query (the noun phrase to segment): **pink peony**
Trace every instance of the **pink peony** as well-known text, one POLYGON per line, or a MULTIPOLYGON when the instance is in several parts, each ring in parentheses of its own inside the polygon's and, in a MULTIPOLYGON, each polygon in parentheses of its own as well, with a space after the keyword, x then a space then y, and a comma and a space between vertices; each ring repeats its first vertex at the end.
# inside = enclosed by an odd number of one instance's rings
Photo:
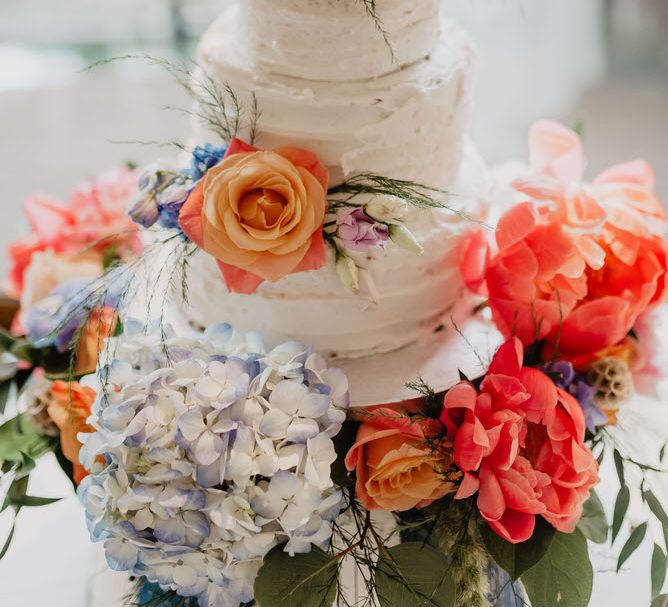
POLYGON ((57 256, 63 255, 73 260, 91 246, 91 252, 100 255, 113 244, 121 255, 140 250, 141 245, 136 227, 127 214, 127 208, 137 189, 136 173, 127 169, 120 169, 101 176, 95 180, 79 184, 66 204, 60 204, 49 198, 37 195, 29 197, 25 204, 25 210, 31 229, 30 234, 12 243, 8 249, 12 264, 6 284, 8 295, 20 300, 24 287, 24 275, 36 251, 51 251, 57 256))
POLYGON ((523 346, 515 337, 505 343, 496 354, 478 392, 471 383, 461 382, 446 393, 441 419, 454 443, 454 462, 464 473, 464 478, 455 498, 462 499, 478 493, 478 508, 493 530, 509 542, 518 543, 531 538, 535 525, 535 515, 541 515, 559 531, 572 532, 581 515, 583 505, 591 489, 598 481, 598 465, 592 453, 584 444, 585 422, 581 407, 572 396, 560 389, 541 371, 523 366, 523 346))

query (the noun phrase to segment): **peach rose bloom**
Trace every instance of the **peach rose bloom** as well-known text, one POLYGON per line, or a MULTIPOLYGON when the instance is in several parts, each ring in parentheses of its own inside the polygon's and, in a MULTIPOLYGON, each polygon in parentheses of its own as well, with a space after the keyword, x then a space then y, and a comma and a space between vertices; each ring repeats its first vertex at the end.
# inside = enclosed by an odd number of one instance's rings
POLYGON ((428 436, 438 433, 438 425, 435 421, 422 418, 410 418, 405 413, 387 408, 378 408, 373 411, 359 427, 356 442, 346 456, 345 463, 348 470, 357 470, 356 495, 367 510, 403 511, 425 507, 455 490, 454 484, 445 479, 444 472, 448 467, 445 449, 435 448, 427 444, 428 436))
POLYGON ((252 294, 263 281, 276 281, 290 273, 319 268, 324 265, 326 258, 322 229, 326 206, 328 171, 313 153, 295 148, 284 148, 271 151, 261 151, 236 140, 231 145, 225 158, 210 170, 190 195, 180 214, 180 224, 187 236, 201 248, 217 259, 229 291, 252 294))
POLYGON ((63 454, 73 465, 75 481, 78 485, 89 472, 79 463, 79 452, 82 446, 77 437, 78 432, 90 433, 95 430, 85 422, 91 413, 91 408, 96 396, 95 391, 90 388, 82 386, 77 382, 54 381, 51 387, 51 401, 47 407, 47 412, 60 431, 60 443, 63 454))
POLYGON ((116 327, 117 319, 117 314, 113 309, 108 308, 93 311, 85 326, 82 331, 77 344, 76 365, 74 370, 77 375, 95 372, 97 365, 99 354, 104 345, 104 340, 113 335, 116 327))

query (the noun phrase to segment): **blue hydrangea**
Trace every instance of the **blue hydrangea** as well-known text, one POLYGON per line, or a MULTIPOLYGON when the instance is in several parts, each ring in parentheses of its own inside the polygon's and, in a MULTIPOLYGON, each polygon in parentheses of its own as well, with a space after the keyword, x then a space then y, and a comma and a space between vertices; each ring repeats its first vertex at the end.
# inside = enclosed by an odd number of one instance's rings
POLYGON ((342 492, 331 479, 331 465, 337 458, 332 440, 345 420, 348 401, 347 377, 300 344, 291 341, 267 352, 256 334, 239 335, 228 324, 211 327, 203 333, 177 334, 171 327, 155 322, 147 326, 126 318, 123 335, 110 339, 102 358, 100 378, 108 389, 95 386, 98 395, 89 421, 95 432, 82 435, 81 461, 92 471, 78 486, 90 533, 94 541, 103 541, 109 566, 145 578, 144 594, 171 590, 197 607, 236 607, 253 600, 253 582, 264 556, 275 546, 284 543, 288 554, 308 553, 314 545, 326 550, 343 503, 342 492))

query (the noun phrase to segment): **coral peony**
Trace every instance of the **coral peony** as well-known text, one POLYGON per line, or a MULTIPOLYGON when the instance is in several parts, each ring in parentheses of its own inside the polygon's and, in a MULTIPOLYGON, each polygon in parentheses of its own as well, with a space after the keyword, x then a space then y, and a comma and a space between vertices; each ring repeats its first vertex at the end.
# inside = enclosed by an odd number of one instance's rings
POLYGON ((91 408, 96 396, 95 391, 88 387, 83 387, 77 382, 54 381, 51 387, 51 399, 47 407, 47 412, 60 431, 60 442, 63 455, 72 463, 74 480, 78 484, 89 472, 79 463, 79 452, 82 446, 77 435, 81 433, 89 433, 94 431, 86 422, 91 412, 91 408))
POLYGON ((446 479, 445 473, 449 467, 449 463, 443 461, 448 451, 430 443, 430 437, 438 435, 439 427, 435 421, 422 418, 411 418, 404 412, 381 407, 366 415, 358 431, 356 441, 346 456, 345 463, 348 470, 357 470, 356 495, 366 509, 372 510, 401 511, 424 507, 454 490, 454 485, 446 479))
POLYGON ((495 323, 506 338, 516 334, 526 345, 556 332, 563 318, 572 312, 578 302, 586 293, 585 263, 571 235, 560 225, 539 214, 529 202, 514 207, 501 217, 495 236, 495 253, 479 231, 474 233, 465 242, 461 263, 462 273, 470 288, 487 295, 495 323))
POLYGON ((210 170, 189 196, 180 213, 179 222, 186 235, 201 248, 217 259, 228 288, 232 292, 253 293, 264 280, 276 281, 288 274, 322 267, 327 259, 322 233, 329 174, 326 168, 313 153, 295 148, 284 148, 271 151, 260 151, 236 139, 230 145, 224 159, 210 170))
POLYGON ((590 184, 583 184, 584 156, 581 141, 574 132, 557 123, 541 120, 531 129, 530 140, 532 175, 513 184, 517 190, 532 199, 511 209, 500 219, 494 249, 478 232, 469 237, 463 250, 462 273, 470 288, 488 295, 495 322, 505 336, 517 335, 525 345, 545 337, 551 350, 572 359, 613 346, 625 338, 641 314, 666 297, 668 274, 668 250, 663 238, 666 228, 664 212, 655 194, 655 181, 652 169, 646 162, 639 160, 611 167, 590 184))
POLYGON ((24 287, 24 275, 36 251, 51 251, 58 256, 62 255, 71 259, 90 248, 89 253, 97 252, 99 256, 111 247, 120 255, 138 251, 141 246, 136 227, 126 213, 127 207, 137 188, 135 171, 120 169, 103 175, 92 181, 79 184, 66 204, 60 204, 47 197, 33 196, 26 200, 25 210, 31 229, 30 234, 12 243, 8 249, 12 264, 6 283, 7 292, 12 297, 20 300, 24 287))
POLYGON ((523 366, 523 346, 516 337, 504 344, 496 354, 478 392, 472 384, 462 381, 446 393, 441 419, 454 443, 454 462, 465 474, 456 497, 462 499, 478 493, 478 508, 493 530, 509 542, 516 543, 529 539, 533 533, 536 515, 541 515, 557 529, 564 532, 573 532, 591 488, 598 482, 598 465, 592 453, 584 444, 585 422, 581 408, 572 396, 559 388, 541 371, 523 366))

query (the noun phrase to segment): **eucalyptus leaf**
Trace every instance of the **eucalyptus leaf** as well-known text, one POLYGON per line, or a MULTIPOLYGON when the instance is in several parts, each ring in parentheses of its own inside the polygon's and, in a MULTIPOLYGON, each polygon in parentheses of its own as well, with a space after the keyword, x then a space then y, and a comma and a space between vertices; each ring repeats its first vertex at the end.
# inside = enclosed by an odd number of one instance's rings
POLYGON ((16 522, 16 518, 14 518, 10 531, 3 545, 0 549, 0 561, 5 556, 11 544, 14 535, 16 522))
POLYGON ((609 527, 603 506, 596 492, 592 491, 589 498, 584 505, 583 512, 577 527, 587 539, 595 543, 602 544, 606 543, 609 531, 609 527))
POLYGON ((258 607, 331 607, 335 601, 338 585, 338 560, 314 546, 310 553, 291 556, 284 551, 285 543, 272 549, 265 557, 254 584, 255 599, 258 607))
POLYGON ((58 502, 63 498, 55 498, 41 497, 28 495, 24 495, 11 499, 10 503, 12 506, 25 507, 38 507, 52 504, 58 502))
POLYGON ((655 544, 654 545, 651 563, 651 575, 652 597, 654 599, 659 595, 664 585, 666 576, 666 569, 667 565, 666 556, 662 549, 659 545, 655 544))
POLYGON ((664 527, 668 527, 668 516, 665 511, 661 503, 654 493, 650 490, 643 491, 643 498, 648 505, 651 511, 657 519, 664 527))
POLYGON ((546 554, 536 565, 523 574, 521 578, 533 607, 554 607, 558 605, 565 607, 588 607, 593 587, 593 571, 588 552, 587 540, 581 532, 577 530, 572 534, 557 533, 546 554))
POLYGON ((645 537, 647 530, 647 523, 643 523, 632 531, 628 539, 622 548, 618 559, 617 568, 618 572, 631 555, 638 549, 645 537))
POLYGON ((8 489, 0 511, 2 512, 11 506, 15 505, 15 501, 20 499, 26 495, 29 481, 29 475, 14 477, 8 489))
POLYGON ((556 531, 543 517, 537 516, 536 525, 534 532, 529 540, 518 544, 512 544, 498 535, 487 525, 482 526, 480 530, 485 546, 498 565, 506 571, 513 580, 517 580, 523 573, 539 562, 548 550, 554 538, 556 531))
POLYGON ((613 454, 614 462, 621 488, 626 485, 625 478, 624 464, 623 459, 620 453, 617 449, 614 449, 613 454))
POLYGON ((455 607, 455 584, 449 572, 449 562, 443 554, 432 547, 421 542, 406 542, 390 548, 383 549, 374 573, 374 580, 377 597, 381 607, 455 607))
POLYGON ((630 499, 630 489, 626 486, 622 486, 617 496, 614 508, 613 517, 611 541, 614 543, 621 529, 621 526, 628 510, 630 499))

